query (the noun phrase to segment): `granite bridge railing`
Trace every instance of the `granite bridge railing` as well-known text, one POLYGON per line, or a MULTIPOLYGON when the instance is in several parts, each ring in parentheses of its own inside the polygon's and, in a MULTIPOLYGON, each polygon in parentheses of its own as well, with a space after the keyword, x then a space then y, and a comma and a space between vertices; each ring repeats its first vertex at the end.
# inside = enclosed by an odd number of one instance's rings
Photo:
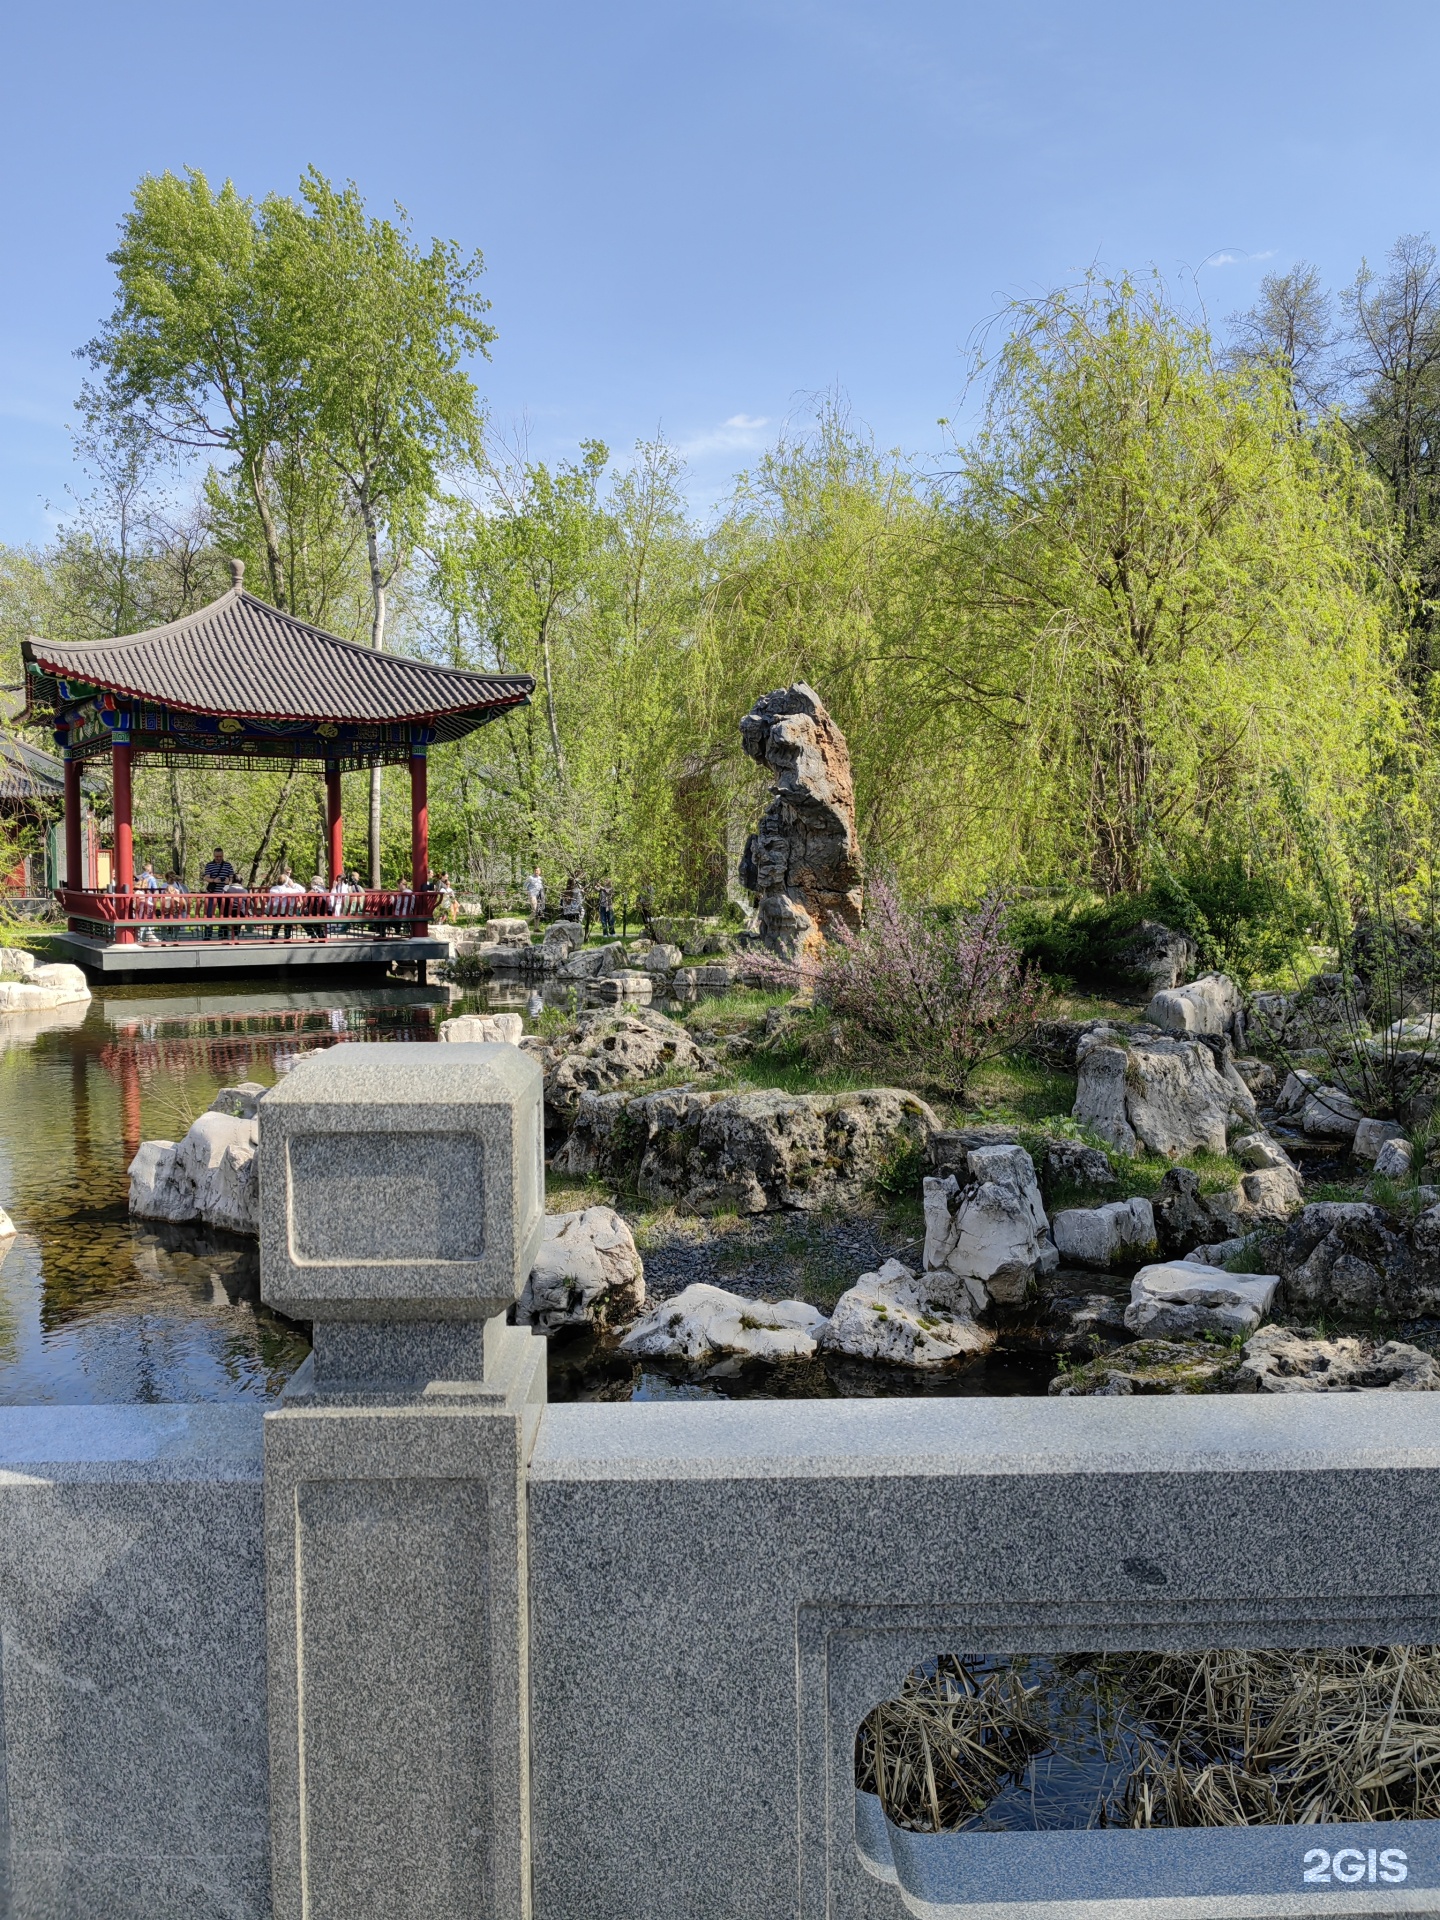
POLYGON ((1136 1400, 914 1400, 544 1405, 544 1342, 505 1320, 533 1259, 543 1211, 539 1071, 513 1048, 396 1046, 334 1049, 300 1064, 261 1107, 262 1287, 277 1308, 314 1322, 314 1356, 272 1413, 225 1405, 0 1410, 0 1509, 5 1915, 28 1920, 731 1920, 882 1920, 886 1916, 1223 1916, 1440 1911, 1440 1853, 1431 1826, 910 1837, 889 1831, 854 1786, 855 1731, 869 1709, 935 1653, 1436 1643, 1440 1638, 1440 1395, 1136 1400))

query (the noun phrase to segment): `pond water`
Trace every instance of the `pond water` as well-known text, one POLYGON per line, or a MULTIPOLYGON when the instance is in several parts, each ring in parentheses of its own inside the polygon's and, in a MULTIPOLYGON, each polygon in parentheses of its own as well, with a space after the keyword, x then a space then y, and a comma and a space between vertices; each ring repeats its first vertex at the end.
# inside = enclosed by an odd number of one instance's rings
MULTIPOLYGON (((247 1079, 271 1085, 304 1051, 341 1043, 436 1039, 441 1021, 454 1012, 510 1007, 533 1016, 542 1000, 526 987, 499 985, 483 996, 397 983, 295 992, 224 982, 202 988, 98 986, 90 1004, 0 1019, 0 1201, 19 1231, 0 1262, 0 1404, 182 1402, 274 1398, 310 1350, 306 1330, 268 1311, 260 1301, 255 1242, 205 1229, 129 1220, 127 1167, 142 1139, 177 1139, 221 1087, 247 1079)), ((1053 1366, 1029 1353, 1000 1350, 969 1371, 932 1378, 829 1359, 774 1369, 723 1365, 698 1378, 638 1364, 591 1340, 553 1344, 550 1371, 552 1398, 824 1397, 891 1393, 1006 1394, 1043 1392, 1053 1366)))

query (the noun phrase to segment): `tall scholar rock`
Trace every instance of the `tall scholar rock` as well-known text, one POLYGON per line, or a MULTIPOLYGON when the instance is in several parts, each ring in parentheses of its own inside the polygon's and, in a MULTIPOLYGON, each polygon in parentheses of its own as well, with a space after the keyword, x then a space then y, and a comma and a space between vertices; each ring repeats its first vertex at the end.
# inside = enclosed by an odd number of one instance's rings
POLYGON ((858 930, 863 902, 863 876, 855 823, 853 783, 846 740, 815 692, 803 682, 761 697, 740 723, 744 751, 774 774, 771 802, 747 843, 739 868, 740 883, 759 897, 759 929, 765 945, 791 959, 815 953, 838 925, 858 930))

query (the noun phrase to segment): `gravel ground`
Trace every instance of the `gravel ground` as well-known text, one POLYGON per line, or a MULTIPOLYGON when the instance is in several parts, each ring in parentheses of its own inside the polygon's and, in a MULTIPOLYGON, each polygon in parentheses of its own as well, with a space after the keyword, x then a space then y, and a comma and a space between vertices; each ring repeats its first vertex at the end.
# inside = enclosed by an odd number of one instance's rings
POLYGON ((913 1268, 919 1265, 922 1241, 889 1224, 882 1215, 861 1213, 838 1218, 818 1218, 797 1213, 717 1221, 667 1215, 647 1220, 630 1219, 644 1258, 647 1299, 654 1301, 669 1298, 696 1281, 712 1284, 751 1299, 803 1298, 826 1308, 864 1273, 876 1271, 888 1258, 898 1258, 913 1268))

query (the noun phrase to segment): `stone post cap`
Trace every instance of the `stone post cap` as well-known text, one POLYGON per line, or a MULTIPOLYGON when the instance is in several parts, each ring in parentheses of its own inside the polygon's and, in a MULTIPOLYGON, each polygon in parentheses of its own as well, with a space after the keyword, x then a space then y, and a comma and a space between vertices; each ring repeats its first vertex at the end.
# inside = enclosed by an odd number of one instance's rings
POLYGON ((301 1061, 259 1106, 261 1297, 282 1313, 314 1321, 486 1320, 505 1312, 523 1289, 542 1240, 544 1208, 542 1075, 534 1059, 504 1044, 345 1043, 301 1061))

